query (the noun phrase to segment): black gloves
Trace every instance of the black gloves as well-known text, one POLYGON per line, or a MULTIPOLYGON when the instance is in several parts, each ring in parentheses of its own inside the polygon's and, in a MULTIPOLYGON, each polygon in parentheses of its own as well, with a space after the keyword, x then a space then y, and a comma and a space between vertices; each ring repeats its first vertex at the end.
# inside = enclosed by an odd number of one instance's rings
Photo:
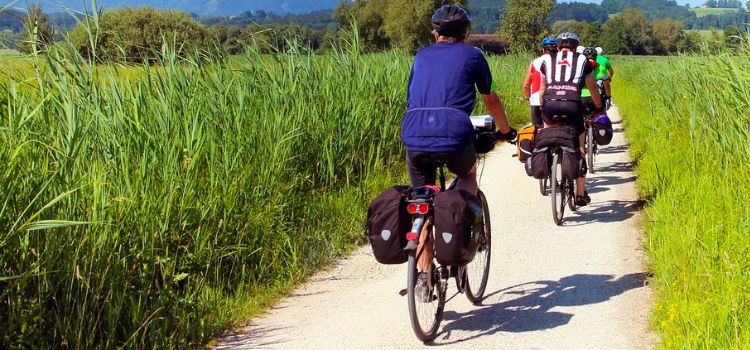
POLYGON ((495 136, 498 141, 506 141, 506 142, 510 141, 514 141, 517 137, 517 132, 514 128, 510 128, 510 131, 507 133, 495 132, 495 136))

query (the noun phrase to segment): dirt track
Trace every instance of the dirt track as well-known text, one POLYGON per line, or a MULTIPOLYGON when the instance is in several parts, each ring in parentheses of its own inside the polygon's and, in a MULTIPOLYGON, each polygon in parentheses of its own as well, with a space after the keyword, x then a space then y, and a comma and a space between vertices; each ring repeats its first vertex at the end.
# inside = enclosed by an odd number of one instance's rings
MULTIPOLYGON (((510 156, 515 150, 514 146, 504 146, 487 157, 480 185, 488 199, 491 210, 493 241, 491 274, 485 300, 481 306, 473 306, 461 293, 448 302, 438 338, 430 345, 456 349, 652 349, 656 341, 647 324, 652 294, 645 282, 644 256, 640 248, 639 207, 632 167, 617 110, 613 107, 610 111, 617 132, 611 145, 602 147, 595 163, 597 172, 586 180, 593 202, 576 213, 567 212, 564 227, 557 227, 552 221, 549 197, 539 195, 537 181, 527 177, 518 161, 510 156)), ((335 268, 313 277, 310 282, 236 334, 221 339, 217 349, 410 349, 426 347, 415 338, 410 327, 406 298, 397 294, 406 284, 406 266, 384 266, 376 263, 367 245, 342 262, 335 268)), ((455 295, 455 286, 452 280, 447 296, 455 295)))

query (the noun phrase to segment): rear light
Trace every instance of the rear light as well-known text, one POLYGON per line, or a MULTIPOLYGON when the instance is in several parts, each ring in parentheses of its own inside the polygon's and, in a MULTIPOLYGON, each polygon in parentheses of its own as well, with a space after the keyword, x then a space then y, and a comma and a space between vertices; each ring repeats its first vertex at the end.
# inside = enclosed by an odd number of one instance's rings
POLYGON ((417 212, 417 205, 413 203, 409 203, 407 206, 407 210, 409 213, 410 214, 416 214, 417 212))
POLYGON ((410 203, 407 205, 407 209, 408 213, 413 215, 416 214, 427 214, 429 210, 429 205, 425 203, 410 203))

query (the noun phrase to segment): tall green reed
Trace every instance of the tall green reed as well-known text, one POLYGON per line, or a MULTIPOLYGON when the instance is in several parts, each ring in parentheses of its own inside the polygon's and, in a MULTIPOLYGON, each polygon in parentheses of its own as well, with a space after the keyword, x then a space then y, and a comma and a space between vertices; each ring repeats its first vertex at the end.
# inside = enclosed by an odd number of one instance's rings
MULTIPOLYGON (((353 50, 338 49, 323 57, 296 52, 266 56, 251 48, 242 56, 229 58, 179 57, 166 44, 154 66, 94 65, 95 59, 82 56, 64 44, 52 48, 47 54, 34 56, 30 67, 6 71, 0 85, 3 97, 0 106, 0 331, 2 347, 127 348, 185 348, 202 344, 219 331, 241 320, 248 310, 268 303, 267 290, 281 291, 362 241, 361 224, 367 201, 389 184, 403 181, 402 156, 399 132, 411 57, 395 52, 361 56, 353 39, 353 50)), ((526 119, 519 96, 525 58, 493 58, 496 79, 509 110, 523 111, 516 119, 526 119)))
POLYGON ((747 112, 750 108, 750 70, 745 63, 750 53, 745 51, 737 55, 724 54, 713 56, 678 56, 650 62, 621 62, 616 68, 618 77, 615 81, 615 98, 624 114, 633 152, 638 161, 639 186, 645 197, 650 200, 647 210, 646 242, 658 294, 654 315, 654 325, 661 335, 663 348, 739 349, 749 347, 750 341, 750 213, 750 146, 748 142, 750 119, 747 112))

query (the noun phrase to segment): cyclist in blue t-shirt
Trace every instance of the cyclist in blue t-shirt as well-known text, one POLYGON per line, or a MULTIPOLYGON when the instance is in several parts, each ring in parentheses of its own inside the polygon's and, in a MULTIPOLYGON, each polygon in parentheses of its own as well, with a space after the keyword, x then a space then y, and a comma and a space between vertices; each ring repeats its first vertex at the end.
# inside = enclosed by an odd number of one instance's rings
MULTIPOLYGON (((457 189, 462 189, 476 195, 478 190, 475 165, 477 157, 473 144, 474 130, 469 117, 475 106, 477 89, 499 129, 498 140, 514 140, 517 132, 509 126, 504 108, 498 96, 492 89, 492 77, 487 61, 480 50, 464 43, 470 26, 470 20, 467 12, 457 5, 444 5, 436 10, 431 20, 436 43, 420 50, 415 56, 408 84, 408 107, 402 123, 401 137, 406 147, 406 160, 408 172, 413 188, 436 183, 436 160, 444 160, 449 170, 458 176, 457 189)), ((427 243, 419 261, 419 271, 429 271, 433 257, 432 245, 427 243)), ((417 282, 417 290, 425 290, 426 276, 423 272, 417 282)), ((422 249, 423 239, 418 248, 422 249)), ((426 238, 427 233, 419 236, 426 238)))
POLYGON ((515 138, 515 130, 510 127, 501 101, 492 89, 492 77, 487 61, 480 50, 463 42, 468 34, 470 20, 467 12, 457 5, 445 5, 437 9, 432 18, 433 32, 437 43, 422 49, 416 54, 409 79, 408 92, 408 108, 403 120, 401 135, 407 151, 407 167, 412 186, 416 187, 436 183, 436 167, 428 161, 437 154, 446 157, 448 169, 459 177, 458 188, 476 195, 478 188, 474 166, 476 155, 473 144, 474 131, 469 117, 474 108, 478 89, 489 112, 499 127, 501 139, 507 140, 515 138))

